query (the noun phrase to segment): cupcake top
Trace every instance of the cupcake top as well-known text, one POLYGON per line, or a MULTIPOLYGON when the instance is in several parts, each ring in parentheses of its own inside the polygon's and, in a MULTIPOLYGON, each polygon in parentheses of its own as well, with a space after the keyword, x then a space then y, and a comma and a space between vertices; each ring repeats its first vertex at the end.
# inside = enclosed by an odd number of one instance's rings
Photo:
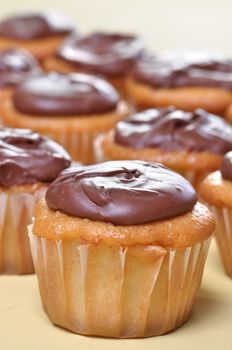
POLYGON ((88 115, 99 113, 103 113, 111 111, 115 109, 119 100, 119 96, 115 89, 106 81, 97 77, 90 75, 77 73, 61 74, 53 72, 29 79, 21 85, 16 88, 13 98, 14 107, 20 112, 28 114, 37 115, 57 116, 88 115))
POLYGON ((58 144, 47 137, 39 135, 38 133, 27 129, 0 128, 0 186, 5 187, 32 184, 38 182, 51 182, 58 176, 61 171, 69 166, 72 161, 66 151, 58 144))
POLYGON ((186 112, 172 107, 159 109, 150 109, 131 116, 127 119, 118 123, 115 128, 115 142, 127 146, 137 149, 146 148, 159 148, 166 151, 195 151, 199 152, 206 151, 217 154, 224 154, 232 149, 232 127, 221 118, 215 115, 210 114, 203 109, 197 109, 193 112, 186 112))
POLYGON ((73 25, 67 19, 60 15, 53 13, 45 12, 47 13, 24 13, 7 18, 0 23, 0 36, 5 37, 10 39, 25 40, 32 40, 37 39, 46 38, 58 35, 66 35, 72 32, 74 29, 73 25))
POLYGON ((133 35, 125 35, 117 33, 107 33, 98 32, 80 37, 74 36, 69 37, 60 48, 58 52, 58 56, 71 63, 79 66, 88 71, 96 73, 115 76, 127 73, 127 71, 131 68, 131 64, 136 60, 144 48, 144 43, 140 38, 133 35))
POLYGON ((219 87, 225 89, 232 90, 232 60, 219 53, 195 52, 167 52, 156 56, 154 55, 145 55, 137 62, 133 71, 133 76, 136 81, 146 84, 156 88, 166 88, 192 86, 219 87))
POLYGON ((24 80, 29 78, 29 77, 38 75, 42 73, 42 69, 37 61, 31 54, 26 51, 19 49, 7 49, 9 50, 0 51, 0 88, 17 85, 23 82, 24 80))
POLYGON ((224 156, 220 169, 222 176, 224 179, 232 181, 232 151, 230 151, 224 156))
POLYGON ((196 194, 190 183, 180 175, 173 171, 159 164, 151 164, 140 161, 113 161, 84 167, 72 168, 62 172, 49 188, 46 195, 46 201, 49 207, 54 210, 59 210, 69 215, 76 217, 122 225, 132 225, 141 224, 158 220, 166 219, 186 213, 192 210, 196 202, 196 194))

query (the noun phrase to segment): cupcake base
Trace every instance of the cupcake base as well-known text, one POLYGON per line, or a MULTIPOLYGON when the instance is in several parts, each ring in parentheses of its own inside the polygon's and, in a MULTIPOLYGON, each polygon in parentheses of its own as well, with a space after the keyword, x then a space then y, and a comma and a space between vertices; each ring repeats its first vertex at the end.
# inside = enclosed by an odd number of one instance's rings
POLYGON ((231 92, 220 88, 202 87, 187 87, 165 88, 154 88, 129 78, 126 83, 128 96, 133 100, 135 105, 140 109, 144 109, 154 107, 164 107, 173 106, 188 111, 193 111, 197 108, 202 108, 218 115, 223 115, 228 107, 232 102, 232 96, 231 92))
POLYGON ((135 246, 126 248, 89 244, 81 244, 78 239, 62 240, 52 240, 33 235, 30 227, 30 239, 34 263, 38 279, 43 306, 51 322, 79 334, 121 338, 146 337, 158 335, 169 332, 182 325, 188 317, 199 287, 210 241, 210 238, 191 247, 172 249, 165 249, 155 245, 145 246, 135 246))
POLYGON ((27 226, 31 223, 35 202, 44 196, 45 187, 41 187, 30 193, 18 192, 19 193, 0 192, 0 274, 28 274, 34 272, 33 264, 27 232, 27 226))

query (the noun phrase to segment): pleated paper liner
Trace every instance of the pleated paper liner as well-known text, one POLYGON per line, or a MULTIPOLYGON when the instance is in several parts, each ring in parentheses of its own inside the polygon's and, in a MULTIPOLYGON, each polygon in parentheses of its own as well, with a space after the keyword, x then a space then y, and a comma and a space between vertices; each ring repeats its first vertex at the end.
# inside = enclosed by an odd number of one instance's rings
POLYGON ((211 210, 212 210, 215 216, 216 222, 216 226, 215 235, 221 258, 226 274, 232 278, 232 208, 226 207, 222 208, 218 207, 212 207, 211 205, 211 210))
POLYGON ((172 249, 166 249, 156 246, 141 246, 124 248, 101 245, 83 245, 77 240, 55 241, 33 235, 31 226, 29 233, 35 269, 37 274, 42 302, 49 319, 55 324, 81 334, 123 338, 144 337, 159 335, 173 330, 180 326, 187 320, 200 285, 204 266, 209 246, 210 238, 191 247, 172 249))
POLYGON ((35 202, 44 195, 46 188, 37 189, 34 193, 13 193, 1 192, 0 195, 0 273, 9 274, 26 274, 34 272, 33 264, 28 236, 27 227, 32 221, 35 202))

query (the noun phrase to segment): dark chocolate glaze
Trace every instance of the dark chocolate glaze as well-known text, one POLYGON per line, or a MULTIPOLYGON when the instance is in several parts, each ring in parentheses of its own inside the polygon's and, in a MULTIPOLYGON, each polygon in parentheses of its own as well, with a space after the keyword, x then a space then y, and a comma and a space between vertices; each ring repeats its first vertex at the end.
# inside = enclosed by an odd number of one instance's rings
POLYGON ((58 56, 74 65, 75 65, 87 71, 98 74, 113 76, 122 75, 128 72, 134 62, 139 56, 144 49, 144 44, 141 38, 131 35, 124 35, 117 33, 107 33, 97 32, 89 35, 79 37, 75 35, 68 38, 60 48, 58 52, 58 56))
POLYGON ((161 109, 149 109, 137 114, 132 115, 127 119, 118 123, 115 128, 115 142, 127 146, 137 149, 146 148, 159 148, 168 151, 172 151, 176 150, 181 151, 207 151, 218 154, 224 154, 232 149, 232 127, 221 118, 215 115, 209 113, 201 109, 197 109, 193 112, 187 112, 170 107, 161 109))
POLYGON ((54 210, 59 210, 69 215, 82 218, 87 218, 93 220, 107 222, 119 225, 132 225, 141 224, 158 220, 167 219, 186 213, 192 210, 196 202, 196 194, 190 183, 180 175, 173 171, 159 164, 151 164, 140 161, 112 161, 85 167, 73 168, 69 170, 62 172, 58 178, 52 183, 47 192, 46 197, 46 201, 49 207, 54 210))
POLYGON ((61 171, 69 166, 72 161, 66 151, 58 144, 47 137, 39 135, 38 133, 27 129, 22 129, 0 128, 0 186, 5 187, 32 184, 38 182, 51 182, 58 176, 61 171))
POLYGON ((20 112, 25 114, 55 116, 89 115, 99 113, 103 113, 111 111, 115 109, 119 101, 119 97, 117 92, 109 83, 104 80, 94 76, 85 74, 77 73, 61 74, 52 72, 52 73, 29 79, 23 84, 16 88, 13 98, 13 102, 16 109, 20 112))
POLYGON ((138 60, 133 70, 133 78, 137 81, 151 86, 157 88, 166 88, 190 86, 215 87, 232 90, 232 60, 227 58, 223 55, 218 53, 196 52, 169 52, 154 56, 153 54, 145 55, 138 60))
POLYGON ((10 49, 8 50, 0 51, 0 88, 9 87, 17 85, 21 83, 25 80, 32 76, 36 76, 42 73, 42 69, 37 61, 31 54, 26 51, 19 49, 10 49))
POLYGON ((46 12, 44 13, 24 13, 6 18, 6 19, 0 22, 0 37, 4 37, 12 39, 23 40, 30 40, 37 39, 46 38, 59 35, 67 35, 71 33, 74 29, 73 25, 67 19, 62 16, 55 13, 46 12))
POLYGON ((229 151, 224 157, 221 166, 220 170, 223 178, 227 180, 228 180, 232 181, 232 151, 229 151))

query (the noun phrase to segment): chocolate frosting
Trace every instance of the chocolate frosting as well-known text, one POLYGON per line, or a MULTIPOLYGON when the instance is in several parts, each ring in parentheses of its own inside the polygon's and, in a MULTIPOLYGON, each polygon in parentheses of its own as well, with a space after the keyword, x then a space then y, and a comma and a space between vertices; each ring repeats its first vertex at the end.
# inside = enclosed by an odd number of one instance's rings
POLYGON ((37 61, 31 54, 26 51, 19 49, 10 49, 8 50, 0 51, 0 88, 17 85, 21 83, 25 80, 32 76, 38 75, 42 73, 42 69, 37 61))
POLYGON ((13 102, 16 109, 22 113, 37 115, 57 116, 88 115, 99 113, 103 113, 111 111, 115 109, 119 100, 118 92, 106 81, 91 75, 78 73, 62 74, 52 72, 46 75, 42 75, 28 80, 23 84, 16 88, 13 98, 13 102))
POLYGON ((228 180, 232 181, 232 151, 229 151, 224 157, 221 166, 220 170, 223 178, 227 180, 228 180))
POLYGON ((58 35, 66 35, 71 33, 74 29, 73 25, 67 19, 62 16, 55 13, 46 12, 44 13, 24 13, 7 18, 0 23, 0 36, 5 37, 12 39, 25 40, 31 40, 35 39, 46 38, 58 35))
POLYGON ((0 186, 4 187, 8 187, 20 185, 31 184, 38 182, 51 182, 58 176, 61 171, 69 166, 71 162, 70 157, 62 147, 47 137, 39 135, 39 134, 28 129, 22 129, 0 128, 0 186))
POLYGON ((119 225, 132 225, 141 224, 157 220, 168 219, 185 213, 191 211, 196 202, 196 194, 190 183, 180 175, 173 171, 159 164, 151 164, 140 161, 112 161, 85 167, 73 168, 69 170, 62 172, 58 178, 52 183, 47 192, 46 197, 46 201, 49 207, 54 210, 59 210, 69 215, 82 218, 87 218, 93 220, 107 222, 119 225))
POLYGON ((219 53, 197 52, 168 52, 156 56, 151 54, 144 55, 136 64, 133 71, 133 76, 136 81, 149 85, 156 88, 166 88, 190 86, 217 87, 229 90, 232 90, 232 60, 219 53))
POLYGON ((159 148, 168 151, 181 150, 190 151, 207 151, 218 154, 224 154, 232 149, 232 127, 221 118, 215 115, 209 113, 201 109, 197 109, 193 112, 187 112, 170 107, 161 109, 150 109, 131 116, 126 120, 118 123, 115 128, 115 142, 127 146, 137 149, 146 148, 159 148))
POLYGON ((115 76, 127 73, 130 68, 132 63, 138 58, 144 48, 144 44, 141 38, 131 35, 124 35, 116 33, 107 33, 97 32, 86 36, 78 37, 75 35, 68 38, 60 48, 58 52, 58 56, 67 61, 87 71, 105 75, 115 76))

